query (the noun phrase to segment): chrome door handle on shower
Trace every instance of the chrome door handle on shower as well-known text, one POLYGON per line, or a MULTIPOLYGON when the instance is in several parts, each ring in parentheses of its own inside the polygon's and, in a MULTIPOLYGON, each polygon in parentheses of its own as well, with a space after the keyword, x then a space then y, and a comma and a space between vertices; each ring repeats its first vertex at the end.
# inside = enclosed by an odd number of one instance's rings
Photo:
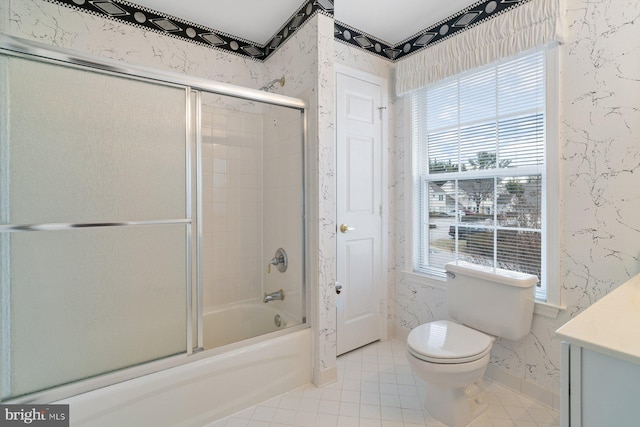
POLYGON ((339 228, 339 229, 342 233, 346 233, 349 231, 353 231, 356 229, 353 227, 351 227, 346 224, 341 224, 339 228))

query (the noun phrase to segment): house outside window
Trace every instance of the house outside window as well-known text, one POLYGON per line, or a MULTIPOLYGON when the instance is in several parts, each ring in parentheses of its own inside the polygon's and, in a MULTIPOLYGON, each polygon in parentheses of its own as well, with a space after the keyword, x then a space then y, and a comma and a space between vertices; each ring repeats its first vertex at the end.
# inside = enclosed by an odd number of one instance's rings
POLYGON ((443 277, 446 262, 459 260, 538 275, 537 296, 539 300, 547 301, 548 237, 549 222, 547 216, 550 195, 556 197, 548 182, 549 126, 555 128, 557 119, 548 115, 548 50, 542 48, 449 78, 411 93, 414 196, 413 268, 415 272, 443 277))

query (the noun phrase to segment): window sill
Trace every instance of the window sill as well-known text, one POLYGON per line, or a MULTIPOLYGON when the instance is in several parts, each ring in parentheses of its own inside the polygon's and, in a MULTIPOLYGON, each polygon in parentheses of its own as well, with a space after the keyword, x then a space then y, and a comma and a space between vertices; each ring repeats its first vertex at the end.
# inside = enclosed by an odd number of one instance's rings
POLYGON ((545 302, 541 301, 536 301, 535 303, 534 314, 538 314, 538 315, 550 318, 555 319, 557 318, 560 312, 566 310, 566 306, 563 306, 545 302))
MULTIPOLYGON (((447 288, 446 281, 446 277, 427 275, 410 271, 403 271, 403 274, 406 281, 412 284, 422 286, 426 286, 442 290, 446 292, 447 288)), ((566 306, 558 305, 536 300, 534 310, 534 314, 545 317, 556 319, 561 311, 565 310, 566 306)))

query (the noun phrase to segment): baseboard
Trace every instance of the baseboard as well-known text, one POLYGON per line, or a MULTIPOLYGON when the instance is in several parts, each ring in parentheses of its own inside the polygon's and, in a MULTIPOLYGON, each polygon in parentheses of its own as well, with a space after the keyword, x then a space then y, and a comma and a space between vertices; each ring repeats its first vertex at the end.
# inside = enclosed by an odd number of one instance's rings
POLYGON ((394 337, 396 339, 406 343, 407 338, 411 330, 403 327, 396 326, 395 328, 394 337))
POLYGON ((334 367, 326 369, 322 371, 315 371, 313 375, 313 383, 318 387, 322 387, 332 383, 336 382, 338 377, 338 369, 336 365, 334 367))

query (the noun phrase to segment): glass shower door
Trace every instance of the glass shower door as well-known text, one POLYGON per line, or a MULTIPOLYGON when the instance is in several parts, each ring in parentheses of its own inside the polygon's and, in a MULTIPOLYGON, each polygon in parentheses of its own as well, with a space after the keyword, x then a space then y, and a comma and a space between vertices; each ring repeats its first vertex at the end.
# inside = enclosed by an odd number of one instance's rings
POLYGON ((0 334, 0 400, 11 399, 113 371, 187 352, 191 342, 187 321, 190 301, 191 208, 190 204, 189 151, 187 143, 188 89, 0 54, 0 90, 3 100, 0 106, 0 334))

